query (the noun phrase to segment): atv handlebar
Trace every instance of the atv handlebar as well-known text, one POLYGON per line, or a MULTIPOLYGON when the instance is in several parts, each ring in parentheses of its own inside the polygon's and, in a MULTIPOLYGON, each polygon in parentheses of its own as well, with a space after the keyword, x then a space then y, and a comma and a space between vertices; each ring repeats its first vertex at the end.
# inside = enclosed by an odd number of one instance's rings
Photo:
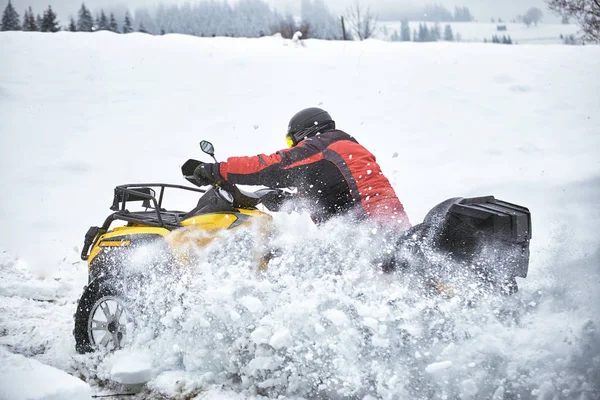
POLYGON ((216 189, 218 188, 228 193, 232 196, 232 205, 237 208, 253 208, 262 203, 268 210, 274 212, 278 211, 285 201, 294 197, 294 194, 277 188, 270 188, 260 189, 254 192, 247 192, 240 190, 237 186, 226 181, 217 184, 207 185, 203 185, 199 183, 194 174, 195 169, 203 162, 193 159, 189 159, 182 165, 181 170, 184 178, 193 184, 200 187, 207 186, 211 186, 216 189))

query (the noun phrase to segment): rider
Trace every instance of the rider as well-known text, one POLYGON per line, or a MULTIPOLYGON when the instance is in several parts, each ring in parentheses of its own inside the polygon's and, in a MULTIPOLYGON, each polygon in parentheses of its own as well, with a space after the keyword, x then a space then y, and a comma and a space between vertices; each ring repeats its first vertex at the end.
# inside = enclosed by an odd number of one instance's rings
POLYGON ((371 221, 396 231, 410 229, 410 222, 399 199, 387 178, 383 175, 374 155, 356 141, 353 137, 342 131, 337 129, 334 121, 328 112, 319 108, 307 108, 294 115, 290 120, 286 137, 288 148, 269 155, 263 154, 246 157, 229 157, 227 162, 213 163, 203 163, 196 168, 194 175, 199 184, 212 184, 226 181, 233 184, 260 185, 271 187, 296 187, 299 195, 315 205, 309 210, 314 223, 319 224, 337 215, 348 214, 360 221, 371 221))

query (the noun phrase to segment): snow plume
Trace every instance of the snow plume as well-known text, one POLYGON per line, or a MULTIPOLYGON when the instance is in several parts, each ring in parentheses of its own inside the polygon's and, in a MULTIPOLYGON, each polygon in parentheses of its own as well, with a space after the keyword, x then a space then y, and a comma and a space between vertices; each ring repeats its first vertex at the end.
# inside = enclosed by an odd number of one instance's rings
POLYGON ((221 388, 249 395, 284 396, 304 398, 465 398, 567 398, 594 399, 600 392, 600 319, 593 304, 598 304, 598 293, 590 288, 597 283, 599 254, 578 261, 580 270, 586 270, 588 283, 561 273, 571 267, 557 259, 555 268, 549 268, 554 277, 543 284, 528 285, 522 280, 520 292, 513 296, 491 295, 476 285, 451 295, 434 295, 413 271, 383 272, 373 264, 380 249, 377 232, 336 220, 317 228, 283 229, 273 243, 281 251, 271 260, 268 271, 257 272, 253 240, 241 228, 200 250, 193 266, 175 277, 158 274, 146 280, 144 289, 132 297, 137 309, 132 313, 138 320, 132 344, 98 364, 99 377, 110 378, 123 359, 149 360, 142 374, 149 381, 149 387, 167 395, 189 394, 210 388, 221 388), (585 287, 591 291, 573 291, 585 287))

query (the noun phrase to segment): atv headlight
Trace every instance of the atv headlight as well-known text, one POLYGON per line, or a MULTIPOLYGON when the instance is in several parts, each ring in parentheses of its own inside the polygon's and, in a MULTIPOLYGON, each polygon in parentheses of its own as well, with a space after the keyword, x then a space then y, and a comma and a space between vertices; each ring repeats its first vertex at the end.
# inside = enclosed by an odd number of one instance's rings
POLYGON ((233 203, 234 199, 232 194, 225 190, 220 187, 217 189, 219 194, 222 198, 228 202, 233 203))

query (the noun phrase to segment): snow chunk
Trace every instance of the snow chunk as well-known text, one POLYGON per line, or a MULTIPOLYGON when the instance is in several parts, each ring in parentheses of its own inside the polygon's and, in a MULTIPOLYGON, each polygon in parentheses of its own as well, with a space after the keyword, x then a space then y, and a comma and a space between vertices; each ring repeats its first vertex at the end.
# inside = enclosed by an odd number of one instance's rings
POLYGON ((23 400, 76 400, 91 399, 92 392, 88 384, 60 370, 23 356, 11 353, 0 347, 0 399, 23 400))
POLYGON ((331 309, 324 312, 324 316, 335 325, 335 326, 340 327, 346 326, 350 324, 350 322, 346 314, 339 310, 331 309))
POLYGON ((439 372, 443 371, 451 367, 453 362, 449 361, 443 361, 441 362, 433 363, 428 365, 425 369, 426 372, 431 374, 435 374, 439 372))
POLYGON ((260 356, 253 359, 248 365, 249 370, 273 370, 278 367, 281 363, 277 359, 273 357, 260 356))
POLYGON ((249 312, 254 313, 252 314, 261 312, 264 308, 264 306, 260 299, 250 296, 246 296, 239 299, 239 303, 245 307, 249 312))
POLYGON ((322 324, 316 323, 314 326, 315 332, 318 334, 322 334, 326 331, 325 326, 324 328, 322 324))
POLYGON ((505 390, 503 386, 499 386, 495 391, 492 397, 492 400, 503 400, 504 398, 504 396, 505 390))
POLYGON ((364 325, 370 328, 374 331, 376 331, 377 330, 379 325, 379 321, 374 318, 370 317, 365 317, 363 320, 364 325))
POLYGON ((167 371, 162 373, 153 380, 148 386, 153 389, 157 390, 163 393, 171 396, 175 396, 181 394, 185 389, 186 384, 187 380, 187 374, 183 371, 167 371))
POLYGON ((112 367, 110 371, 111 380, 123 384, 136 384, 145 383, 152 379, 153 372, 152 367, 152 356, 146 352, 120 352, 115 354, 115 356, 112 361, 112 367))
POLYGON ((263 327, 258 327, 250 334, 251 338, 255 343, 259 344, 263 343, 267 343, 269 342, 270 332, 267 328, 263 327))
POLYGON ((291 333, 288 329, 284 328, 274 333, 269 342, 269 343, 273 348, 278 349, 291 346, 293 343, 293 339, 291 333))
POLYGON ((478 388, 476 382, 472 379, 465 379, 461 384, 461 399, 471 399, 476 398, 476 396, 478 392, 478 388))
POLYGON ((383 348, 387 348, 389 345, 389 339, 380 337, 376 335, 372 337, 371 340, 373 346, 383 348))

